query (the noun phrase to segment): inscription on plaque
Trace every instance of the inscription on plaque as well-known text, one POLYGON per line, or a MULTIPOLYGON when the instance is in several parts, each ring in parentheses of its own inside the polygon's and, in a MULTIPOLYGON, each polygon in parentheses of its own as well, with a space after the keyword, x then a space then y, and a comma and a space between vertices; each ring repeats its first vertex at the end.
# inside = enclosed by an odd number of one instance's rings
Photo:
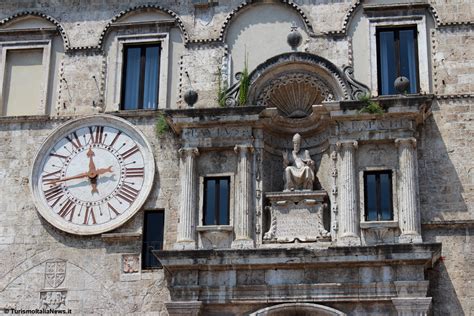
POLYGON ((271 224, 269 229, 264 236, 264 241, 268 242, 287 243, 298 241, 303 242, 314 242, 320 240, 326 240, 330 238, 330 233, 324 228, 323 219, 324 210, 327 206, 324 201, 327 194, 325 191, 298 191, 296 192, 279 192, 267 193, 266 196, 270 203, 271 224))

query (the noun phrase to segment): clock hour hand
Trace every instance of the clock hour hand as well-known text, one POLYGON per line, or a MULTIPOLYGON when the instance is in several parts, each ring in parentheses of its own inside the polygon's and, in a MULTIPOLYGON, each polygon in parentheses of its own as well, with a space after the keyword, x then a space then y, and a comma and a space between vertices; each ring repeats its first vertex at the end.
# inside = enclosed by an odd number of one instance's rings
POLYGON ((93 156, 95 155, 93 151, 92 152, 92 147, 90 147, 86 154, 89 159, 89 173, 91 174, 95 174, 96 170, 96 167, 93 160, 93 156))

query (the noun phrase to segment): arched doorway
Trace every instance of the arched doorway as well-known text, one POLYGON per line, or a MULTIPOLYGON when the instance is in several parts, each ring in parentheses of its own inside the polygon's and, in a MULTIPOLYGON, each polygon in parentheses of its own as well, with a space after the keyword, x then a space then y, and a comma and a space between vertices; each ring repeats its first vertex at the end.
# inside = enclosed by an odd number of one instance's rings
POLYGON ((310 303, 285 303, 264 308, 250 314, 249 316, 345 316, 346 314, 342 312, 332 308, 326 306, 310 303))

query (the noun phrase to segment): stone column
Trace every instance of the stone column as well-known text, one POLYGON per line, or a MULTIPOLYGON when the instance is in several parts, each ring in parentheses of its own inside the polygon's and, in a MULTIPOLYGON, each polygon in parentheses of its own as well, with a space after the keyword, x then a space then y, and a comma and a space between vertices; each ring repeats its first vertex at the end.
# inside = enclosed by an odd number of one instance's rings
POLYGON ((355 163, 355 150, 357 149, 358 145, 357 141, 351 140, 345 140, 336 143, 338 149, 341 163, 340 166, 339 184, 340 189, 339 218, 339 233, 338 244, 343 245, 360 245, 359 226, 359 220, 357 202, 357 187, 355 163))
POLYGON ((401 231, 399 242, 404 243, 422 242, 419 216, 418 201, 417 167, 416 142, 416 138, 400 138, 395 140, 395 144, 398 146, 399 158, 399 173, 398 190, 399 212, 399 223, 401 231))
POLYGON ((392 298, 392 302, 396 308, 398 316, 427 316, 431 305, 432 297, 404 297, 402 298, 392 298))
POLYGON ((181 196, 180 201, 177 243, 175 245, 174 249, 196 249, 196 223, 197 209, 196 184, 195 161, 195 157, 199 155, 199 152, 197 148, 182 148, 178 151, 181 157, 180 166, 181 196))
POLYGON ((251 161, 254 159, 249 159, 249 157, 253 152, 254 148, 250 145, 238 145, 233 149, 238 155, 237 177, 236 185, 234 221, 235 239, 232 244, 232 248, 250 248, 254 247, 254 242, 251 236, 250 230, 251 218, 251 200, 252 196, 251 192, 252 190, 251 161))

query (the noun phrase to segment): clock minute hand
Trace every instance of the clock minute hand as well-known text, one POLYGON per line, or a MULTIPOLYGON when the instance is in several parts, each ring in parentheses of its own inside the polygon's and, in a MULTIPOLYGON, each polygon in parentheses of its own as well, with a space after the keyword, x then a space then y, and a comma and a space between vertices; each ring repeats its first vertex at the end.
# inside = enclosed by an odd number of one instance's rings
POLYGON ((47 184, 51 184, 53 185, 57 183, 58 182, 63 182, 69 180, 84 178, 88 177, 88 173, 86 172, 80 174, 56 180, 53 180, 47 183, 47 184))

